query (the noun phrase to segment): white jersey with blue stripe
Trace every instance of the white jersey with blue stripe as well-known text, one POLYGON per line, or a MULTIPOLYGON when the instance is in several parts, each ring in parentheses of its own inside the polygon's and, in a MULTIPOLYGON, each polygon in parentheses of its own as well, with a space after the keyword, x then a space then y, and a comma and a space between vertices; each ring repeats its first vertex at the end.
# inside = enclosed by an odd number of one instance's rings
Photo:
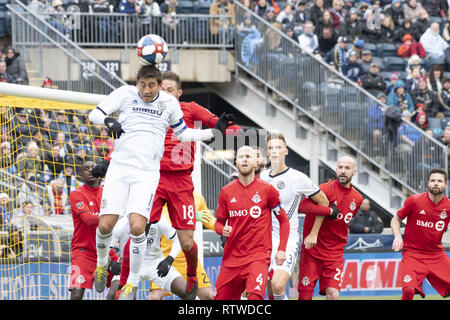
POLYGON ((143 101, 139 95, 137 87, 130 85, 125 85, 115 90, 96 107, 107 116, 116 111, 119 112, 118 122, 120 123, 124 132, 119 139, 115 140, 114 150, 111 155, 112 160, 124 165, 130 165, 145 170, 159 170, 161 160, 164 150, 164 141, 169 125, 172 127, 176 134, 178 134, 186 129, 186 126, 183 119, 183 113, 177 100, 172 96, 161 90, 152 102, 147 103, 143 101))
MULTIPOLYGON (((290 237, 299 237, 298 208, 300 201, 304 195, 309 197, 321 191, 311 180, 308 176, 301 172, 292 168, 288 168, 282 172, 275 175, 271 175, 271 170, 266 170, 260 173, 260 178, 274 186, 280 194, 280 202, 288 217, 290 222, 290 237)), ((272 216, 272 237, 279 238, 279 223, 274 214, 272 216)))

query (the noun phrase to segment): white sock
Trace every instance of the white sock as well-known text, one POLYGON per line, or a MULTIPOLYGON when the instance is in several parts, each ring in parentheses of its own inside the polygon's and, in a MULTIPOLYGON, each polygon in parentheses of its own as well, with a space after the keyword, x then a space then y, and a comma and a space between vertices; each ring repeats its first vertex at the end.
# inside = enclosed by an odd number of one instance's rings
POLYGON ((288 300, 287 295, 286 297, 286 292, 283 292, 283 293, 279 295, 275 295, 275 293, 273 296, 275 301, 276 300, 288 300))
POLYGON ((107 265, 108 261, 109 249, 110 244, 112 240, 112 233, 110 233, 106 235, 101 234, 98 228, 97 227, 96 233, 96 237, 97 259, 97 265, 102 267, 107 265))
POLYGON ((130 249, 130 271, 127 283, 131 283, 133 286, 137 287, 139 283, 139 276, 143 259, 145 255, 145 253, 147 246, 147 241, 145 233, 138 236, 131 235, 130 249))

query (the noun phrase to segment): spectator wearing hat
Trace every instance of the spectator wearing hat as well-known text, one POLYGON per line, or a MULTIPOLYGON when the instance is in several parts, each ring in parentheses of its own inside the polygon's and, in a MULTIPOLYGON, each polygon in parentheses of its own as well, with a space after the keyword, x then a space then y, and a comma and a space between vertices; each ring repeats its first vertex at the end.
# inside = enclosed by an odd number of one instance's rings
POLYGON ((15 112, 12 122, 13 134, 14 139, 16 139, 16 149, 19 150, 23 148, 28 144, 31 139, 32 135, 32 128, 28 114, 23 108, 18 108, 15 112))
POLYGON ((403 4, 401 0, 392 0, 391 4, 387 6, 387 7, 384 11, 385 14, 391 16, 393 21, 394 21, 395 26, 398 27, 402 26, 405 19, 403 7, 403 4))
POLYGON ((402 58, 408 58, 415 54, 419 56, 421 59, 425 58, 426 54, 426 52, 421 43, 414 40, 411 34, 405 34, 403 37, 402 41, 403 43, 399 47, 397 51, 398 56, 402 58))
POLYGON ((405 20, 410 20, 413 24, 419 17, 419 13, 423 8, 421 3, 416 0, 406 0, 404 6, 403 5, 404 16, 405 20))
POLYGON ((243 21, 236 27, 238 34, 245 38, 246 35, 251 31, 256 29, 256 25, 255 24, 252 16, 251 13, 245 13, 243 21))
POLYGON ((318 50, 318 36, 313 33, 314 27, 313 23, 311 21, 307 21, 304 26, 304 33, 302 34, 298 37, 298 41, 300 45, 301 48, 307 52, 312 53, 314 53, 317 48, 318 50))
POLYGON ((338 71, 341 72, 341 68, 344 63, 345 63, 347 55, 347 44, 348 40, 345 36, 342 36, 338 37, 337 42, 333 49, 329 51, 329 53, 325 56, 324 60, 329 64, 333 63, 334 68, 338 71))
POLYGON ((400 80, 397 80, 393 86, 392 91, 388 94, 387 101, 387 105, 399 107, 401 111, 406 110, 408 110, 410 113, 414 111, 414 104, 410 95, 406 90, 404 81, 400 80))
POLYGON ((52 88, 53 84, 52 79, 48 77, 45 77, 43 81, 42 86, 44 88, 52 88))
POLYGON ((265 13, 264 17, 263 17, 265 21, 266 21, 271 24, 275 23, 276 21, 277 16, 273 7, 269 7, 265 13))
POLYGON ((366 73, 370 72, 371 65, 372 63, 376 63, 379 69, 380 72, 384 69, 382 61, 382 59, 378 57, 374 57, 372 56, 372 52, 370 50, 364 49, 361 53, 361 57, 360 61, 359 61, 363 68, 365 74, 366 73))
POLYGON ((362 87, 376 97, 379 93, 383 93, 386 89, 386 84, 383 77, 379 74, 379 69, 378 65, 374 62, 373 61, 370 65, 370 70, 368 73, 364 73, 364 74, 361 78, 361 83, 362 87))
POLYGON ((351 8, 348 15, 347 16, 343 25, 341 26, 340 35, 347 37, 350 41, 352 41, 357 38, 361 36, 363 28, 363 23, 360 18, 358 14, 358 12, 356 8, 351 8))
POLYGON ((316 25, 318 24, 319 18, 320 20, 324 11, 325 11, 324 0, 315 0, 313 5, 310 9, 309 14, 310 12, 310 20, 316 25))
POLYGON ((52 6, 50 10, 51 16, 50 14, 49 24, 53 26, 55 28, 61 33, 67 37, 70 37, 70 30, 69 25, 70 21, 67 16, 62 4, 62 0, 54 0, 51 2, 52 6))
POLYGON ((14 83, 14 79, 7 71, 7 66, 5 61, 0 60, 0 82, 14 83))
POLYGON ((299 35, 303 30, 303 25, 307 22, 305 21, 311 20, 315 25, 315 22, 310 19, 311 17, 309 13, 306 9, 306 1, 304 0, 300 0, 296 3, 296 7, 295 10, 293 14, 293 21, 292 21, 294 28, 295 32, 299 35))
POLYGON ((381 23, 381 37, 380 41, 384 42, 382 43, 387 43, 394 44, 396 36, 395 24, 394 23, 392 17, 388 15, 384 15, 384 16, 381 23))
POLYGON ((353 50, 349 51, 349 55, 341 69, 343 75, 353 82, 358 82, 364 73, 363 69, 359 62, 358 61, 357 52, 353 50))
POLYGON ((423 106, 422 111, 426 112, 428 117, 435 117, 439 110, 439 101, 436 93, 430 90, 427 85, 427 80, 425 76, 420 76, 417 87, 410 91, 414 106, 418 106, 419 105, 423 106))
POLYGON ((284 33, 290 38, 295 41, 297 41, 298 37, 295 33, 294 30, 294 28, 292 24, 288 23, 283 28, 284 33))
POLYGON ((359 60, 362 56, 362 52, 364 47, 365 42, 363 38, 359 37, 360 38, 355 38, 353 41, 353 45, 351 49, 351 50, 356 52, 357 53, 357 57, 359 60))
POLYGON ((11 75, 16 83, 20 79, 22 83, 28 85, 29 80, 28 79, 28 75, 26 69, 25 64, 19 52, 18 52, 12 47, 8 47, 6 53, 6 58, 5 60, 7 68, 7 72, 11 75))
POLYGON ((412 118, 412 119, 418 127, 424 131, 425 131, 430 128, 429 127, 428 117, 425 111, 424 110, 423 112, 421 108, 419 108, 412 118))
POLYGON ((420 41, 428 56, 424 62, 430 66, 434 64, 443 64, 445 61, 445 51, 448 46, 447 42, 443 39, 439 32, 439 23, 432 23, 425 33, 420 37, 420 41))

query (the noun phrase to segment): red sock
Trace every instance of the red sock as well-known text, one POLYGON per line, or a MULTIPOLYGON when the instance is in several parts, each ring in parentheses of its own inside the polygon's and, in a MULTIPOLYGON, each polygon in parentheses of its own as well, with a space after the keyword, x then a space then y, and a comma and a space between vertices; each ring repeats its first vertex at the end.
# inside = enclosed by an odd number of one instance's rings
POLYGON ((129 260, 130 255, 129 250, 131 238, 129 238, 124 248, 122 260, 122 264, 121 268, 120 279, 119 283, 122 287, 126 285, 129 274, 130 269, 129 260))
POLYGON ((197 273, 198 252, 198 250, 196 242, 194 241, 192 248, 188 251, 183 250, 186 259, 187 265, 187 275, 196 275, 197 273))
POLYGON ((406 287, 402 289, 402 296, 401 300, 413 300, 415 293, 415 288, 411 287, 406 287))

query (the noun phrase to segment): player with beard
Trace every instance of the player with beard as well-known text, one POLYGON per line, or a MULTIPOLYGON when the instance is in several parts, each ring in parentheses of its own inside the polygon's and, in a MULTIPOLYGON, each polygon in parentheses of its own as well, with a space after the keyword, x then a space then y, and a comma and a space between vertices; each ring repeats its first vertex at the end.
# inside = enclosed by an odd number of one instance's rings
POLYGON ((272 248, 272 224, 271 213, 275 214, 280 224, 280 241, 275 258, 277 264, 281 265, 286 259, 285 251, 289 232, 289 221, 280 203, 278 191, 271 185, 254 176, 257 163, 256 152, 252 147, 244 146, 238 149, 236 156, 236 166, 239 172, 238 178, 223 187, 220 193, 216 217, 215 229, 217 233, 228 238, 224 248, 221 269, 215 285, 217 293, 214 300, 240 300, 242 291, 246 291, 248 300, 263 300, 267 284, 268 272, 272 248))
POLYGON ((428 177, 428 191, 408 197, 391 221, 391 228, 394 235, 393 250, 398 251, 402 249, 402 259, 400 266, 402 281, 402 300, 412 300, 417 292, 425 298, 422 286, 425 277, 441 296, 445 298, 450 296, 450 259, 446 254, 442 245, 442 238, 450 220, 450 216, 447 212, 450 208, 450 202, 444 193, 448 185, 448 176, 446 170, 435 168, 430 170, 428 177), (401 221, 407 218, 403 240, 400 232, 401 221))
POLYGON ((356 174, 355 161, 349 157, 341 157, 337 163, 336 173, 337 179, 318 186, 325 193, 331 207, 317 205, 307 197, 303 198, 299 207, 299 212, 305 213, 302 250, 300 254, 299 269, 298 300, 311 300, 316 283, 319 279, 319 293, 326 296, 326 300, 338 300, 341 287, 344 259, 343 255, 349 231, 349 223, 360 207, 363 197, 351 184, 352 177, 356 174), (310 235, 316 216, 325 216, 317 235, 317 243, 312 247, 307 247, 305 243, 306 235, 310 235))

